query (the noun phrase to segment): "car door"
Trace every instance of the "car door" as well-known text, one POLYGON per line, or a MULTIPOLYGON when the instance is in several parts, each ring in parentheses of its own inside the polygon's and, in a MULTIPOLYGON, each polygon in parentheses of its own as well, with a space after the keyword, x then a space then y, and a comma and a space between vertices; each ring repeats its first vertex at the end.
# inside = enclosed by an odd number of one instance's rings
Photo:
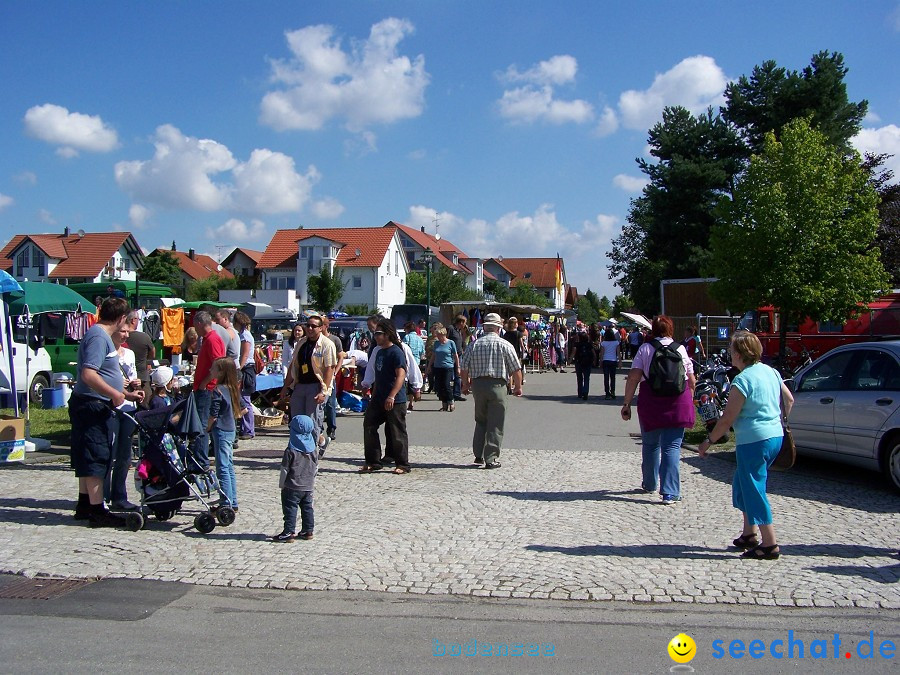
POLYGON ((788 420, 797 446, 832 453, 836 451, 836 443, 834 433, 834 406, 836 397, 843 387, 849 372, 857 358, 856 353, 851 350, 846 350, 822 358, 801 374, 794 388, 794 404, 788 420))
POLYGON ((893 353, 886 349, 875 347, 855 350, 861 354, 845 382, 846 387, 834 394, 834 429, 837 453, 873 458, 876 451, 876 439, 879 431, 900 406, 900 365, 893 353))

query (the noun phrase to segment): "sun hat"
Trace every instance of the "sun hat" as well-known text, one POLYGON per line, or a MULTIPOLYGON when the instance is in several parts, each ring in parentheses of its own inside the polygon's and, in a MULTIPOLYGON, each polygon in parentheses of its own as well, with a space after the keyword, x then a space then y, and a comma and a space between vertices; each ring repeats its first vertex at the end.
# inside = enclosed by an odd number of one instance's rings
POLYGON ((160 387, 168 385, 172 380, 174 376, 174 372, 173 369, 167 366, 160 366, 151 373, 151 382, 154 387, 160 387))
POLYGON ((314 428, 312 419, 306 415, 296 415, 291 419, 290 426, 290 436, 289 447, 294 450, 300 452, 310 454, 317 451, 317 445, 313 436, 314 428))
POLYGON ((499 314, 495 313, 489 313, 485 315, 483 322, 484 325, 491 325, 499 327, 503 327, 503 322, 499 314))

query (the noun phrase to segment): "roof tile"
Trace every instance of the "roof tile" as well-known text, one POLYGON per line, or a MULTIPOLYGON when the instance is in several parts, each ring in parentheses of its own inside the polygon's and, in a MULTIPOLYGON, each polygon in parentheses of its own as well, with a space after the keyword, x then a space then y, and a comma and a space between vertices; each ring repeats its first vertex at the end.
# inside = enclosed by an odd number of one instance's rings
POLYGON ((329 228, 277 230, 259 261, 257 267, 267 269, 294 265, 299 253, 298 242, 311 237, 317 237, 344 244, 340 250, 336 262, 339 267, 378 267, 382 264, 394 233, 394 229, 375 227, 366 228, 329 228), (356 250, 360 250, 360 256, 356 255, 356 250))

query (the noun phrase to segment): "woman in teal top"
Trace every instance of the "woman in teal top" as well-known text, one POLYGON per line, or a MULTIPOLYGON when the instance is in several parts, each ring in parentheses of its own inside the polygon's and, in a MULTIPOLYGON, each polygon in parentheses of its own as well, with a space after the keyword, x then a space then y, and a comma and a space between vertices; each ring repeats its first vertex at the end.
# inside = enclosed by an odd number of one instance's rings
POLYGON ((734 333, 731 342, 732 363, 740 372, 733 382, 724 414, 698 449, 701 457, 705 457, 710 444, 733 428, 735 432, 737 465, 733 482, 732 504, 744 514, 742 535, 733 541, 736 547, 747 550, 741 556, 756 559, 777 559, 780 555, 774 528, 771 508, 766 495, 767 470, 779 453, 783 438, 781 410, 783 401, 785 418, 789 413, 793 403, 792 394, 775 370, 760 362, 763 347, 754 333, 741 330, 734 333), (757 525, 761 536, 761 543, 756 532, 757 525))
POLYGON ((459 371, 459 355, 454 341, 448 339, 446 327, 439 323, 435 323, 432 327, 432 332, 435 338, 430 359, 426 373, 430 372, 434 378, 434 387, 438 396, 442 403, 442 411, 454 411, 453 387, 452 383, 454 372, 458 377, 459 371))

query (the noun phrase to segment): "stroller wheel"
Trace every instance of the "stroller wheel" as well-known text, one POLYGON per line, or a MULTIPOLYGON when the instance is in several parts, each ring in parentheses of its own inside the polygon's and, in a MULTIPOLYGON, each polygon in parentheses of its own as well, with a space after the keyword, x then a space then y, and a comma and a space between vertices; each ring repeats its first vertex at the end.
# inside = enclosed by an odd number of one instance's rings
POLYGON ((221 506, 216 509, 215 517, 219 524, 226 527, 234 523, 236 516, 234 509, 230 506, 221 506))
POLYGON ((211 533, 215 528, 216 522, 212 515, 208 513, 203 513, 196 516, 194 520, 194 525, 197 530, 202 533, 205 534, 211 533))
POLYGON ((133 532, 140 531, 144 525, 144 519, 142 514, 138 512, 128 512, 125 519, 127 529, 133 532))
POLYGON ((176 514, 176 510, 169 510, 167 511, 159 511, 155 512, 155 517, 160 521, 166 521, 172 518, 176 514))

